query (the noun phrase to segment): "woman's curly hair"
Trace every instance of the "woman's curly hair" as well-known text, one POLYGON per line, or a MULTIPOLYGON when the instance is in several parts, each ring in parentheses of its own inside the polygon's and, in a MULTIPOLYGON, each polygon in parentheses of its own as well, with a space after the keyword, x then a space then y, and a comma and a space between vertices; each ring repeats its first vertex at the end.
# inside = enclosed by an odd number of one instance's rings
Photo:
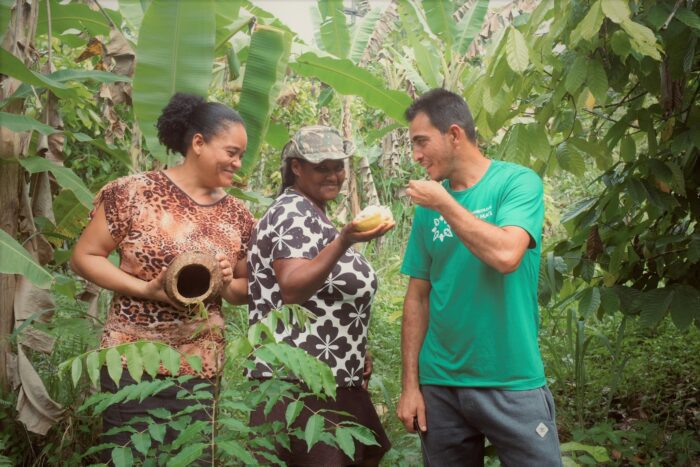
POLYGON ((179 152, 185 157, 195 134, 200 133, 206 142, 219 132, 221 128, 232 123, 244 124, 242 118, 236 111, 223 104, 205 101, 204 97, 186 93, 176 93, 162 111, 156 124, 159 140, 166 148, 167 152, 179 152))

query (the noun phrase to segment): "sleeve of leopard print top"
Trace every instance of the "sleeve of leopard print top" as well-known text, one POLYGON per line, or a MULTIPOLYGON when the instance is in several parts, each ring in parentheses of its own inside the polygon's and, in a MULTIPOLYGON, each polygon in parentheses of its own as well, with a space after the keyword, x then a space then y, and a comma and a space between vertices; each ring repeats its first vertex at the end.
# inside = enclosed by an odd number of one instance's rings
POLYGON ((240 210, 239 221, 241 240, 241 246, 237 256, 237 260, 244 260, 246 259, 252 235, 253 228, 255 227, 256 221, 248 209, 244 208, 240 210))
POLYGON ((134 213, 133 194, 132 196, 133 181, 132 177, 123 177, 110 182, 101 189, 93 201, 94 207, 90 214, 91 219, 94 215, 101 203, 104 207, 108 228, 114 240, 118 244, 122 241, 130 230, 134 213))

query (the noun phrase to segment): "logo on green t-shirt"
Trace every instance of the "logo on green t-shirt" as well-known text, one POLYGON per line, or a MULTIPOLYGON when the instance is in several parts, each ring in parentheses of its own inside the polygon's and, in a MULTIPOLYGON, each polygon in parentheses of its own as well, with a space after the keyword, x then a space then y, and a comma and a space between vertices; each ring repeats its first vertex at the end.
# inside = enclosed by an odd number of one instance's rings
POLYGON ((452 229, 441 214, 439 217, 434 219, 433 222, 434 226, 432 230, 433 236, 433 242, 439 239, 441 243, 444 242, 444 238, 449 237, 453 237, 452 229))

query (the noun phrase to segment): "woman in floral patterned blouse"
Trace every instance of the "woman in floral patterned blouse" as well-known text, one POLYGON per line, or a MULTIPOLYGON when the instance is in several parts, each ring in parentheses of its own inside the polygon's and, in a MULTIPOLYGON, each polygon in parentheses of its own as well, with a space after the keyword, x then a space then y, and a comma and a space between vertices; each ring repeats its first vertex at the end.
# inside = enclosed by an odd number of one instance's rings
MULTIPOLYGON (((216 255, 223 277, 222 297, 233 303, 245 303, 247 293, 246 248, 255 220, 241 202, 227 194, 223 188, 231 185, 234 173, 240 168, 247 141, 246 130, 238 113, 222 104, 205 102, 202 97, 177 93, 164 109, 157 123, 159 138, 168 151, 181 153, 184 157, 182 164, 160 171, 153 171, 120 178, 109 183, 97 195, 90 221, 74 249, 70 264, 78 274, 106 289, 114 291, 100 345, 105 348, 136 341, 158 341, 166 343, 188 356, 201 357, 201 370, 192 368, 183 356, 179 373, 196 376, 186 384, 190 387, 209 382, 221 369, 224 341, 220 298, 205 301, 206 318, 201 317, 198 310, 185 310, 175 305, 164 292, 163 282, 165 269, 179 253, 197 250, 216 255), (120 264, 117 268, 107 258, 114 249, 120 254, 120 264)), ((111 427, 127 425, 133 416, 146 415, 149 408, 164 407, 176 413, 192 402, 177 399, 177 386, 142 401, 129 401, 110 407, 103 415, 103 431, 111 427)), ((104 368, 101 375, 102 390, 114 392, 133 381, 125 370, 119 384, 115 384, 104 368)), ((130 444, 130 432, 102 437, 104 442, 112 442, 123 446, 130 444)), ((208 420, 207 410, 200 410, 190 415, 195 419, 208 420)), ((167 432, 165 442, 169 441, 175 433, 167 432)), ((158 374, 167 375, 167 370, 161 366, 158 374)))
MULTIPOLYGON (((333 128, 321 126, 303 127, 283 150, 283 191, 255 228, 248 258, 249 286, 249 316, 251 324, 263 320, 271 310, 286 304, 301 304, 316 316, 308 329, 294 327, 276 330, 277 338, 302 349, 329 365, 335 377, 337 386, 336 400, 323 401, 313 396, 304 400, 307 409, 297 418, 294 427, 303 428, 310 414, 321 409, 350 413, 353 420, 373 430, 380 446, 366 446, 356 443, 355 458, 351 460, 338 449, 319 442, 308 452, 304 440, 292 439, 289 451, 278 445, 274 454, 290 465, 340 466, 345 465, 376 465, 390 445, 366 389, 368 373, 364 375, 367 355, 367 334, 371 304, 377 287, 376 274, 365 258, 351 247, 355 243, 368 241, 385 234, 394 225, 386 223, 366 232, 359 232, 353 222, 338 231, 326 216, 326 203, 336 198, 345 179, 344 160, 351 155, 348 145, 333 128)), ((286 402, 280 402, 266 418, 261 407, 251 415, 251 424, 256 425, 275 420, 285 421, 286 402)), ((260 362, 249 376, 263 379, 273 376, 270 369, 260 362)))

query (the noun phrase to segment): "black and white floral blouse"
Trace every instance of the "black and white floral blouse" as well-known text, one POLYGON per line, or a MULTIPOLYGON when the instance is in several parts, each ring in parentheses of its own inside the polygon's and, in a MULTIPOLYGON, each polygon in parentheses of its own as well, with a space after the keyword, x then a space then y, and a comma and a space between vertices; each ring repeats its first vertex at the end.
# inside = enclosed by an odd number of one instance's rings
MULTIPOLYGON (((329 365, 339 387, 358 386, 362 384, 370 309, 377 286, 376 274, 366 259, 350 247, 335 266, 321 289, 302 305, 316 316, 308 331, 298 327, 285 327, 280 323, 275 330, 276 338, 306 351, 329 365)), ((248 289, 249 321, 251 325, 264 319, 270 310, 281 307, 284 303, 272 264, 275 259, 294 258, 313 259, 327 245, 340 234, 319 208, 306 198, 290 188, 278 197, 254 229, 248 254, 248 289)), ((259 363, 248 375, 254 378, 263 378, 271 376, 271 369, 259 363)))

